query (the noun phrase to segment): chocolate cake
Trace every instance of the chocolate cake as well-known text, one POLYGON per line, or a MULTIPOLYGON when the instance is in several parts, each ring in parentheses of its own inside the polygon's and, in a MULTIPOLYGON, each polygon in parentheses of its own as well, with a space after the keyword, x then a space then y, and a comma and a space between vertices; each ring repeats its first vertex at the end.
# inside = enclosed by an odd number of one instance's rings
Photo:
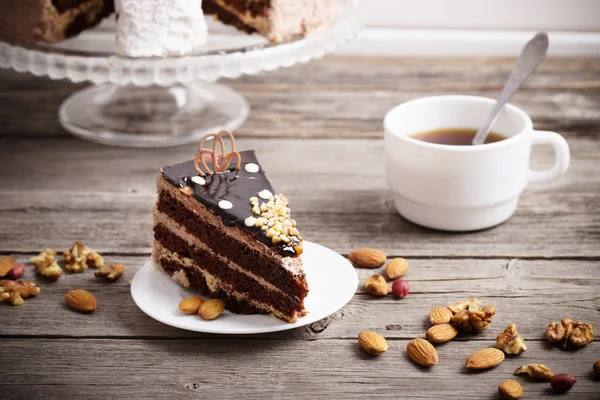
POLYGON ((203 9, 205 13, 212 14, 223 23, 232 25, 249 33, 256 32, 266 37, 272 42, 286 41, 298 36, 304 36, 319 27, 330 23, 333 18, 338 0, 203 0, 203 9))
POLYGON ((131 57, 164 57, 188 54, 202 49, 207 40, 207 27, 202 13, 213 14, 217 20, 249 33, 257 32, 273 42, 281 42, 305 35, 319 27, 331 23, 339 0, 181 0, 176 2, 160 0, 0 0, 0 39, 16 43, 26 43, 43 42, 52 44, 76 35, 84 30, 94 26, 117 9, 117 52, 131 57))
POLYGON ((230 312, 246 314, 269 314, 288 322, 293 322, 305 315, 304 302, 308 289, 302 266, 302 239, 293 220, 287 199, 281 194, 277 195, 253 151, 235 152, 232 133, 222 132, 204 137, 194 160, 162 168, 157 179, 158 198, 154 211, 154 242, 153 257, 172 278, 183 286, 196 289, 206 296, 223 300, 230 312), (225 139, 231 139, 231 152, 225 153, 225 139), (212 149, 203 147, 206 139, 214 139, 212 149))
POLYGON ((0 39, 16 43, 27 43, 38 42, 55 43, 78 34, 85 29, 95 26, 105 17, 111 14, 114 10, 113 0, 1 0, 0 5, 0 39))

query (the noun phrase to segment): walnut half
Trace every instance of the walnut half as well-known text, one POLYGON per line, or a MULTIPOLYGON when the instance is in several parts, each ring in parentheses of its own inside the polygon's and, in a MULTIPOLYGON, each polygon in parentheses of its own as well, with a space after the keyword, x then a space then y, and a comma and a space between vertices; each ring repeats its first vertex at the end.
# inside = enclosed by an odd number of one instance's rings
POLYGON ((590 343, 594 340, 594 325, 580 321, 574 321, 571 319, 567 318, 557 322, 551 322, 548 326, 545 332, 545 336, 548 341, 552 343, 562 343, 562 348, 573 347, 579 347, 584 346, 590 343))
POLYGON ((64 260, 66 264, 65 268, 70 272, 82 272, 90 267, 99 268, 104 265, 103 257, 98 253, 94 252, 86 245, 79 241, 75 241, 70 250, 63 252, 64 260))
POLYGON ((31 258, 32 263, 35 267, 36 272, 41 276, 51 280, 55 280, 59 279, 62 275, 63 271, 62 270, 55 260, 56 251, 52 249, 46 249, 36 256, 31 258))
POLYGON ((519 354, 527 350, 523 337, 518 333, 517 329, 516 324, 512 323, 506 328, 504 332, 498 335, 496 342, 496 347, 504 351, 508 354, 519 354))
MULTIPOLYGON (((451 318, 450 323, 456 325, 458 329, 465 332, 478 331, 487 329, 492 321, 492 316, 495 315, 495 308, 492 306, 486 306, 480 312, 479 309, 481 303, 477 299, 472 299, 461 303, 466 304, 473 300, 477 300, 475 303, 471 303, 474 311, 470 311, 468 305, 465 305, 465 309, 459 311, 451 318)), ((458 309, 455 304, 453 309, 458 309)))
POLYGON ((0 280, 0 301, 9 301, 14 306, 19 306, 25 303, 23 299, 34 296, 40 293, 40 288, 36 286, 34 282, 29 282, 6 280, 0 280))
POLYGON ((527 373, 532 377, 536 379, 543 380, 550 380, 554 375, 550 369, 546 365, 542 364, 529 364, 527 365, 523 365, 516 369, 514 373, 516 375, 527 373))
POLYGON ((480 311, 482 307, 481 301, 475 297, 470 299, 458 302, 448 307, 455 315, 461 311, 467 310, 471 312, 480 311))
POLYGON ((99 268, 94 274, 96 278, 104 278, 110 281, 114 281, 123 275, 124 271, 124 264, 109 264, 111 265, 106 265, 99 268))

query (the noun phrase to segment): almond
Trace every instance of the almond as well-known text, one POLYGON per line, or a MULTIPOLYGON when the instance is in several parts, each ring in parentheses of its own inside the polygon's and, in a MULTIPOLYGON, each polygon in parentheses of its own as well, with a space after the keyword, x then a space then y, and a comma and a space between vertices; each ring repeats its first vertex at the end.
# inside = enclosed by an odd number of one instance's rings
POLYGON ((67 305, 76 310, 82 312, 92 312, 97 309, 97 301, 94 295, 84 290, 77 289, 70 292, 64 298, 67 305))
POLYGON ((353 264, 357 267, 364 268, 377 268, 382 266, 385 262, 387 258, 386 254, 379 250, 371 248, 361 248, 350 253, 348 257, 353 264))
POLYGON ((203 319, 208 320, 213 320, 219 317, 225 309, 225 305, 223 301, 219 299, 211 299, 204 302, 198 309, 198 313, 203 319))
POLYGON ((388 288, 387 283, 382 275, 376 274, 367 278, 365 282, 365 287, 367 291, 373 295, 378 296, 384 296, 388 294, 388 288))
POLYGON ((520 399, 523 393, 523 389, 521 385, 517 381, 513 380, 506 380, 500 384, 498 388, 499 393, 503 396, 504 399, 509 400, 516 400, 520 399))
POLYGON ((494 348, 488 348, 481 350, 477 351, 470 356, 467 360, 465 366, 470 369, 486 369, 494 367, 498 365, 503 361, 505 357, 504 352, 498 349, 494 348))
POLYGON ((197 314, 200 307, 204 302, 203 298, 196 296, 181 300, 179 304, 179 309, 184 313, 190 315, 197 314))
POLYGON ((449 341, 456 337, 459 332, 457 328, 450 324, 441 324, 439 325, 435 325, 428 329, 426 333, 426 337, 430 342, 439 343, 444 343, 449 341))
POLYGON ((374 355, 378 355, 387 351, 388 347, 388 343, 384 337, 374 332, 370 331, 364 331, 358 334, 358 341, 361 348, 367 352, 374 355))
POLYGON ((16 259, 12 257, 3 257, 1 258, 0 259, 0 278, 6 276, 18 263, 16 259))
POLYGON ((403 276, 407 273, 408 269, 408 262, 403 258, 395 258, 390 261, 386 264, 385 270, 386 274, 390 280, 395 280, 403 276))
POLYGON ((435 365, 439 362, 439 358, 436 350, 431 343, 424 339, 420 338, 417 338, 410 341, 407 345, 407 351, 408 355, 412 360, 418 364, 423 366, 430 367, 435 365))
POLYGON ((450 323, 450 319, 452 318, 453 314, 448 307, 440 306, 436 306, 430 310, 429 315, 430 322, 434 325, 446 324, 450 323))

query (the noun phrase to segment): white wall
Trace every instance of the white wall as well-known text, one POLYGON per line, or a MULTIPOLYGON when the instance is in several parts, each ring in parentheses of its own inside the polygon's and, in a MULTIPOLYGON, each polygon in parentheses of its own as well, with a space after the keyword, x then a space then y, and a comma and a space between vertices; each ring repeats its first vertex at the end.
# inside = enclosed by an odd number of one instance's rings
POLYGON ((511 56, 517 54, 525 42, 538 31, 547 31, 550 37, 549 56, 569 56, 600 57, 600 0, 362 0, 362 17, 365 27, 359 38, 341 49, 341 53, 400 56, 511 56))
POLYGON ((594 31, 600 32, 600 0, 362 0, 363 19, 367 26, 392 28, 448 28, 452 29, 555 30, 594 31))

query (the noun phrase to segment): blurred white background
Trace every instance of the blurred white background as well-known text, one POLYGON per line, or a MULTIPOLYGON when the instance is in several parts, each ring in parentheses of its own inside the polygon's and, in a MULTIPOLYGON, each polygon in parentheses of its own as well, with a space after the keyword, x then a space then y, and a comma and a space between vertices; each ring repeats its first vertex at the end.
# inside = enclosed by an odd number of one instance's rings
POLYGON ((343 48, 343 52, 357 54, 440 56, 465 56, 476 55, 491 56, 514 55, 528 38, 538 31, 548 31, 551 42, 549 54, 555 56, 600 56, 600 0, 362 0, 362 13, 365 29, 358 40, 343 48))

